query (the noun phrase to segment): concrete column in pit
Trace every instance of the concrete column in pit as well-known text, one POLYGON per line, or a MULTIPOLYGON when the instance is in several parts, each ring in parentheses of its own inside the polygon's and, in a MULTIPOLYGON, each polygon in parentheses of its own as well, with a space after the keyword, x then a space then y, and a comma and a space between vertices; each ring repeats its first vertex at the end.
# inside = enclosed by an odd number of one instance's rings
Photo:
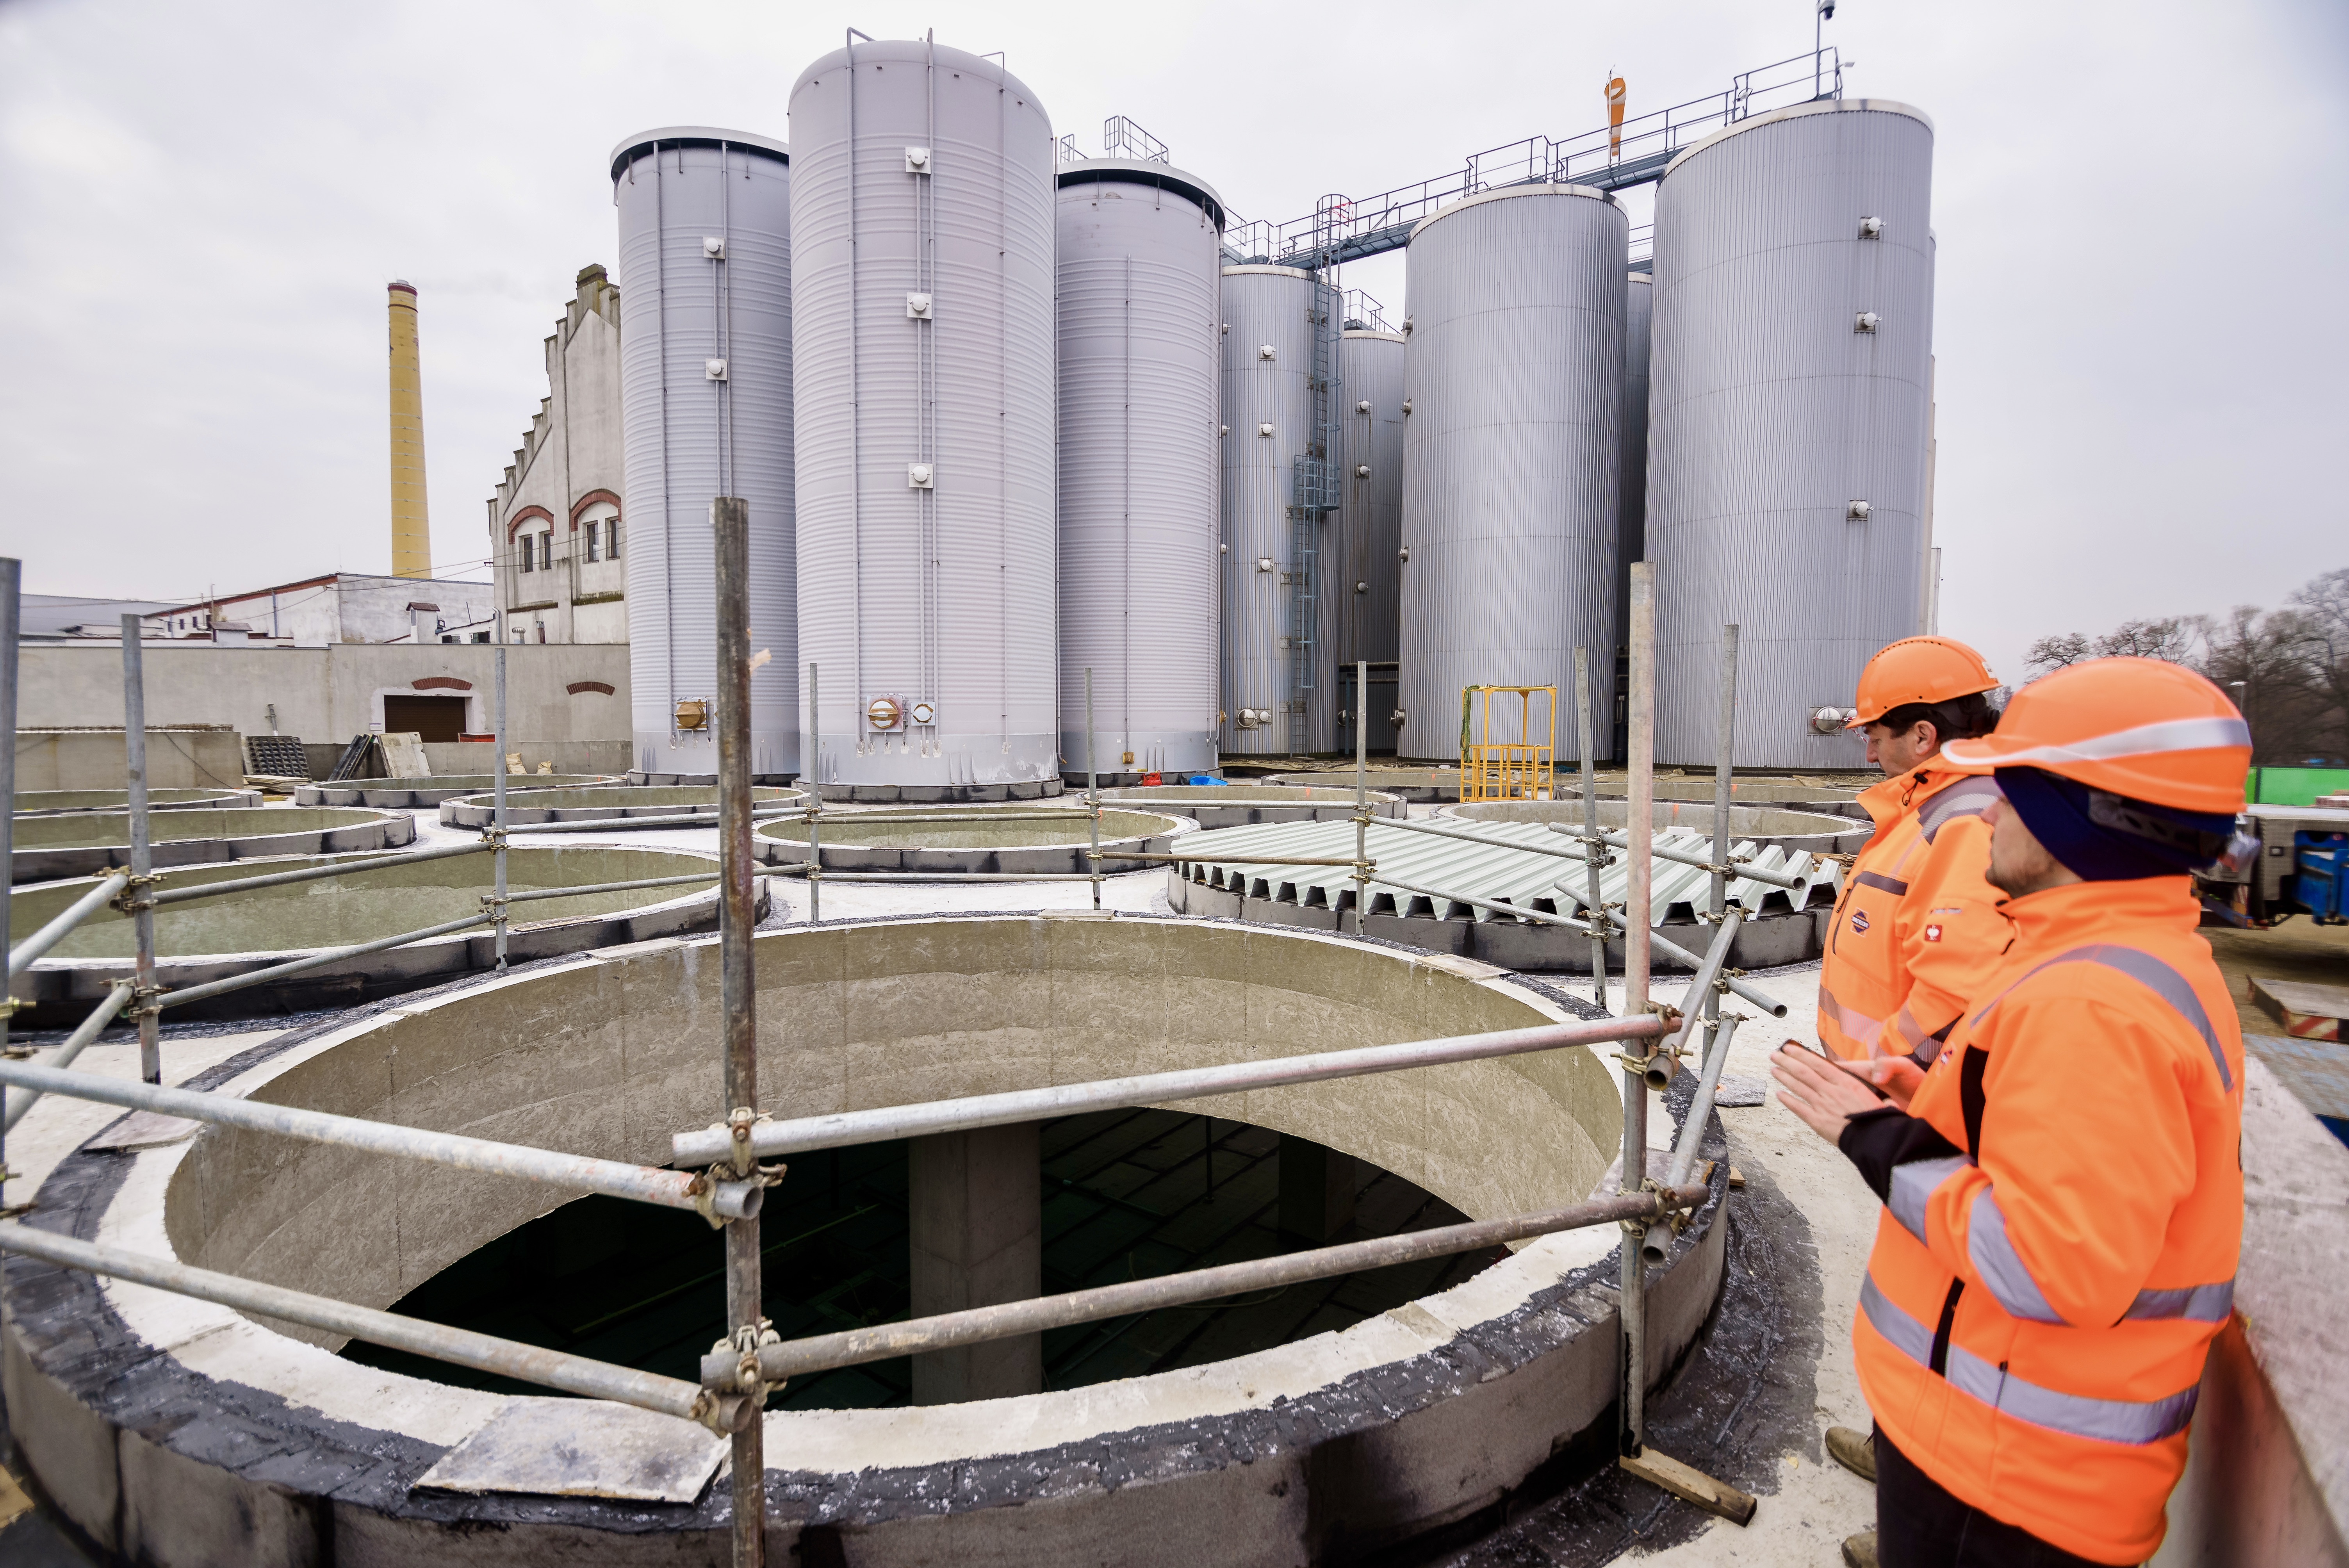
MULTIPOLYGON (((909 1150, 909 1237, 912 1315, 922 1316, 1036 1297, 1041 1294, 1040 1127, 1033 1122, 914 1139, 909 1150)), ((1042 1392, 1041 1336, 1030 1335, 913 1357, 913 1403, 918 1407, 1042 1392)))

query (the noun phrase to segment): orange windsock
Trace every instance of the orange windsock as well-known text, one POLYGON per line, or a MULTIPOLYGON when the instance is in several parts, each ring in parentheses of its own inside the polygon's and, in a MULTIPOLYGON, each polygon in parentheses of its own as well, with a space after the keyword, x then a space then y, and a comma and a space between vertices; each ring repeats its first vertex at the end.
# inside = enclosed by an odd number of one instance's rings
POLYGON ((1619 157, 1627 88, 1625 79, 1618 76, 1610 78, 1604 88, 1609 110, 1609 145, 1610 159, 1619 157))

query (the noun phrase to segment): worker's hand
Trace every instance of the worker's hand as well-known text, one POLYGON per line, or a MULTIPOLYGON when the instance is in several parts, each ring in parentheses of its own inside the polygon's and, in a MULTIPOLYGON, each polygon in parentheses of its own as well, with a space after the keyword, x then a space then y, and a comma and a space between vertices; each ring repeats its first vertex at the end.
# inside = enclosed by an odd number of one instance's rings
POLYGON ((1884 1103, 1861 1078, 1790 1039, 1773 1054, 1771 1070, 1779 1086, 1779 1101, 1828 1141, 1837 1141, 1850 1116, 1878 1108, 1884 1103))
POLYGON ((1863 1062, 1839 1063, 1839 1067, 1881 1089, 1892 1104, 1905 1111, 1923 1078, 1925 1071, 1909 1056, 1871 1058, 1863 1062))

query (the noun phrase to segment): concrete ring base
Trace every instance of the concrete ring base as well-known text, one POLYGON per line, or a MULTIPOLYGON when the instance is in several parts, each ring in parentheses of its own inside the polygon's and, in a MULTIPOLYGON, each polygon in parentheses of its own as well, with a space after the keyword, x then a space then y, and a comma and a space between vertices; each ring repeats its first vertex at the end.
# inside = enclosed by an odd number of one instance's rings
MULTIPOLYGON (((635 786, 717 787, 718 779, 714 773, 667 772, 630 769, 617 781, 635 786)), ((752 775, 753 785, 763 787, 784 787, 795 783, 798 777, 795 773, 762 773, 752 775)))
MULTIPOLYGON (((569 789, 508 790, 508 823, 616 820, 657 823, 659 818, 713 813, 718 808, 718 789, 714 786, 641 786, 617 785, 569 789)), ((444 825, 471 829, 492 826, 496 819, 493 795, 458 796, 441 803, 439 819, 444 825)), ((753 806, 763 807, 806 800, 804 792, 774 787, 753 787, 753 806)))
POLYGON ((867 804, 977 803, 1047 799, 1063 794, 1064 787, 1059 777, 1047 779, 990 784, 948 785, 879 785, 825 783, 817 787, 825 801, 867 804))
MULTIPOLYGON (((129 790, 110 789, 23 791, 15 796, 16 817, 48 816, 67 813, 119 812, 129 809, 129 790)), ((260 790, 189 789, 150 789, 147 801, 150 810, 258 808, 264 802, 260 790)))
MULTIPOLYGON (((185 988, 309 955, 321 948, 394 935, 471 913, 492 886, 492 855, 477 854, 167 906, 158 913, 158 979, 168 989, 185 988)), ((418 989, 496 967, 495 933, 487 926, 357 956, 169 1010, 170 1019, 251 1017, 349 1005, 418 989)), ((717 890, 685 886, 517 903, 506 945, 510 964, 717 929, 717 890)), ((115 980, 130 975, 129 918, 110 909, 98 912, 16 981, 23 1017, 34 1027, 68 1027, 88 1015, 115 980)), ((546 845, 509 851, 509 886, 515 892, 707 872, 715 884, 717 863, 709 855, 601 845, 546 845)), ((15 892, 12 928, 31 929, 66 906, 85 884, 15 892)), ((181 887, 251 875, 254 868, 233 864, 177 875, 171 885, 181 887)), ((759 917, 771 911, 771 882, 754 883, 759 917)))
MULTIPOLYGON (((1211 786, 1176 785, 1122 789, 1103 794, 1106 802, 1148 808, 1189 818, 1205 830, 1272 822, 1350 820, 1356 808, 1352 788, 1260 785, 1211 786)), ((1407 814, 1407 805, 1400 796, 1375 790, 1367 792, 1371 814, 1398 819, 1407 814)))
MULTIPOLYGON (((1872 824, 1857 823, 1839 814, 1740 802, 1730 807, 1731 841, 1795 852, 1853 854, 1864 847, 1873 832, 1872 824)), ((1553 822, 1579 827, 1585 820, 1585 807, 1578 795, 1571 799, 1462 802, 1444 807, 1436 816, 1464 821, 1553 822)), ((1709 799, 1702 803, 1658 800, 1651 810, 1654 829, 1682 828, 1710 833, 1713 810, 1709 799)), ((1602 796, 1597 802, 1600 828, 1620 831, 1628 821, 1627 800, 1602 796)))
MULTIPOLYGON (((881 825, 860 831, 853 817, 827 820, 822 827, 821 861, 825 871, 1007 874, 1082 874, 1092 871, 1087 822, 1059 823, 1021 820, 945 823, 934 830, 910 825, 881 825), (959 845, 905 841, 947 836, 966 841, 959 845), (859 844, 859 836, 877 841, 859 844)), ((1186 820, 1156 813, 1103 810, 1102 827, 1102 872, 1135 871, 1154 862, 1122 860, 1121 855, 1169 852, 1176 836, 1194 830, 1186 820)), ((806 862, 809 829, 806 822, 786 818, 754 829, 754 851, 763 863, 778 865, 806 862)))
MULTIPOLYGON (((1457 767, 1399 768, 1391 759, 1383 765, 1373 763, 1365 770, 1366 788, 1395 796, 1411 803, 1453 802, 1460 799, 1460 783, 1457 767)), ((1327 772, 1292 772, 1269 775, 1257 782, 1268 785, 1351 788, 1352 770, 1343 769, 1327 772)))
MULTIPOLYGON (((778 1411, 766 1416, 768 1551, 861 1564, 1111 1563, 1276 1568, 1362 1558, 1477 1515, 1557 1457, 1605 1448, 1619 1379, 1613 1227, 1538 1238, 1459 1285, 1350 1327, 1205 1367, 1041 1395, 916 1409, 778 1411)), ((616 1503, 590 1497, 413 1491, 418 1478, 510 1401, 339 1360, 326 1336, 10 1257, 0 1370, 24 1460, 41 1490, 104 1551, 151 1563, 723 1564, 730 1491, 721 1480, 685 1505, 616 1503)), ((1178 920, 1043 916, 839 923, 758 938, 762 1079, 777 1103, 819 1112, 1257 1055, 1520 1025, 1570 1015, 1534 988, 1490 967, 1316 935, 1178 920)), ((715 946, 670 942, 459 987, 268 1043, 199 1078, 196 1087, 630 1159, 659 1158, 671 1129, 706 1121, 719 1098, 715 946)), ((43 1183, 33 1223, 113 1244, 379 1306, 554 1203, 559 1196, 512 1182, 211 1129, 160 1149, 72 1154, 43 1183)), ((1603 1181, 1620 1100, 1600 1052, 1576 1049, 1185 1104, 1329 1143, 1413 1180, 1475 1216, 1578 1199, 1603 1181)), ((1657 1383, 1700 1334, 1723 1278, 1725 1161, 1712 1199, 1650 1275, 1647 1382, 1657 1383)))
MULTIPOLYGON (((360 806, 387 809, 417 809, 435 806, 455 797, 492 789, 496 781, 492 775, 481 774, 373 779, 360 779, 305 784, 296 789, 294 801, 300 806, 360 806)), ((523 774, 509 776, 509 791, 528 788, 557 788, 618 783, 615 775, 523 774)))
MULTIPOLYGON (((1590 938, 1565 928, 1512 919, 1468 920, 1371 913, 1364 916, 1363 935, 1434 953, 1451 954, 1519 972, 1588 974, 1590 938)), ((1350 912, 1257 897, 1182 878, 1179 868, 1169 867, 1167 884, 1169 904, 1177 913, 1265 925, 1351 933, 1350 912)), ((1828 903, 1806 909, 1761 916, 1743 923, 1732 945, 1731 965, 1741 969, 1773 968, 1817 958, 1834 913, 1828 903)), ((1666 922, 1653 929, 1687 950, 1702 954, 1711 943, 1711 927, 1692 922, 1666 922)), ((1619 938, 1608 944, 1607 962, 1619 972, 1626 955, 1619 938)), ((1659 951, 1652 959, 1657 973, 1676 972, 1682 967, 1659 951)))
MULTIPOLYGON (((178 811, 152 821, 151 863, 157 870, 231 861, 382 850, 408 845, 416 838, 415 820, 402 813, 352 810, 284 809, 255 811, 178 811)), ((120 818, 78 816, 36 819, 16 824, 11 867, 13 884, 91 875, 129 864, 127 814, 120 818), (43 829, 89 824, 84 837, 121 841, 43 846, 34 837, 43 829)))

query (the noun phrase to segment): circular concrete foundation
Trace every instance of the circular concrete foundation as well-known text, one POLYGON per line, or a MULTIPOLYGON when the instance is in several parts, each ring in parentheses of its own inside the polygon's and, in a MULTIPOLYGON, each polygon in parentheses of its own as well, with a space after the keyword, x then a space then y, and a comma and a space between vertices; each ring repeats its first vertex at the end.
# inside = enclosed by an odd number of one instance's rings
MULTIPOLYGON (((610 781, 632 786, 716 788, 718 780, 713 773, 691 773, 630 769, 618 778, 610 781)), ((764 787, 785 787, 796 782, 797 776, 787 772, 778 773, 758 773, 751 776, 754 785, 764 787)))
MULTIPOLYGON (((821 829, 821 861, 825 871, 1005 874, 1071 874, 1090 872, 1091 823, 1075 814, 1060 820, 1020 820, 1018 810, 1006 810, 1004 821, 946 820, 933 826, 893 822, 859 827, 853 813, 826 820, 821 829)), ((1147 862, 1119 861, 1119 854, 1164 853, 1189 824, 1164 814, 1104 810, 1099 825, 1103 870, 1133 870, 1147 862)), ((756 853, 767 864, 805 863, 810 830, 807 822, 788 818, 756 828, 756 853)), ((983 813, 948 807, 936 809, 935 814, 965 819, 983 813)), ((911 810, 884 814, 894 817, 934 814, 911 810)))
POLYGON ((1064 793, 1062 779, 1055 779, 994 784, 947 785, 879 785, 824 783, 818 786, 822 798, 828 801, 870 804, 971 803, 1042 799, 1064 793))
MULTIPOLYGON (((121 811, 129 808, 129 790, 109 789, 26 791, 16 794, 15 815, 18 817, 52 815, 67 812, 121 811)), ((257 808, 263 803, 258 790, 190 789, 150 789, 147 801, 150 810, 257 808)))
MULTIPOLYGON (((1451 766, 1398 767, 1390 760, 1386 764, 1371 763, 1365 771, 1367 788, 1414 803, 1458 800, 1460 794, 1459 769, 1451 766)), ((1291 772, 1268 776, 1260 781, 1268 785, 1351 789, 1353 779, 1351 768, 1323 771, 1291 772)))
MULTIPOLYGON (((299 958, 319 950, 378 940, 476 913, 493 885, 493 855, 481 852, 163 906, 155 915, 159 978, 166 988, 182 988, 299 958)), ((514 892, 707 872, 711 882, 528 901, 512 905, 508 960, 518 962, 716 928, 716 867, 708 856, 619 847, 568 845, 509 851, 509 887, 514 892)), ((361 1002, 495 966, 495 935, 487 926, 367 954, 167 1011, 168 1018, 254 1016, 361 1002)), ((89 916, 17 983, 33 1009, 32 1026, 68 1026, 87 1015, 114 980, 130 975, 134 932, 129 918, 110 907, 89 916)), ((11 930, 30 932, 70 904, 88 885, 79 881, 11 894, 11 930)), ((210 866, 173 874, 167 886, 183 888, 321 863, 314 860, 210 866)), ((761 915, 768 907, 768 883, 756 884, 761 915)))
MULTIPOLYGON (((1352 788, 1245 784, 1229 786, 1164 786, 1122 788, 1103 793, 1104 801, 1153 809, 1189 818, 1206 830, 1267 822, 1348 820, 1353 815, 1355 800, 1352 788)), ((1407 807, 1399 796, 1373 790, 1367 795, 1372 815, 1401 818, 1407 807)))
MULTIPOLYGON (((1872 835, 1872 827, 1838 815, 1773 806, 1732 805, 1730 826, 1732 841, 1812 853, 1857 853, 1872 835)), ((1584 822, 1584 808, 1578 796, 1571 800, 1456 802, 1439 810, 1438 817, 1472 820, 1560 823, 1578 827, 1584 822)), ((1702 805, 1661 799, 1652 807, 1651 820, 1655 830, 1685 829, 1709 834, 1712 828, 1712 807, 1709 798, 1702 805)), ((1600 797, 1597 813, 1601 829, 1621 830, 1629 819, 1626 800, 1600 797)))
MULTIPOLYGON (((607 786, 509 790, 507 805, 509 823, 616 820, 636 820, 711 813, 718 809, 718 789, 712 786, 607 786)), ((440 814, 442 823, 465 829, 492 826, 496 812, 492 794, 456 796, 441 803, 440 814)), ((755 807, 806 799, 803 791, 772 787, 757 787, 751 794, 755 807)))
MULTIPOLYGON (((413 809, 436 806, 452 798, 492 789, 497 780, 492 774, 477 774, 307 783, 297 788, 294 799, 298 806, 361 806, 376 808, 413 809)), ((552 789, 618 783, 618 779, 609 775, 510 774, 508 787, 510 793, 527 789, 552 789)))
MULTIPOLYGON (((159 869, 227 861, 398 848, 414 841, 415 820, 403 814, 358 810, 287 808, 260 810, 182 809, 150 819, 151 863, 159 869)), ((12 882, 18 883, 90 874, 129 864, 129 815, 108 813, 19 819, 13 828, 12 882)))
MULTIPOLYGON (((1211 1365, 1061 1392, 916 1409, 772 1411, 765 1418, 767 1549, 775 1563, 1235 1564, 1281 1568, 1382 1553, 1495 1505, 1555 1456, 1609 1463, 1617 1349, 1612 1227, 1540 1237, 1460 1284, 1345 1329, 1211 1365)), ((13 1258, 5 1263, 7 1397, 23 1460, 49 1499, 104 1550, 137 1561, 723 1564, 729 1494, 722 1480, 667 1505, 588 1497, 642 1445, 691 1449, 708 1476, 720 1443, 679 1422, 590 1403, 509 1399, 351 1363, 329 1336, 250 1320, 233 1311, 13 1258), (520 1450, 478 1496, 418 1487, 450 1449, 535 1412, 561 1451, 520 1450)), ((1323 936, 1164 919, 1044 916, 874 922, 775 932, 756 942, 764 1103, 801 1115, 1537 1023, 1568 1016, 1544 994, 1493 968, 1323 936)), ((626 1160, 663 1161, 672 1131, 708 1123, 721 1102, 716 949, 693 941, 578 959, 276 1040, 201 1078, 198 1088, 626 1160)), ((110 1244, 379 1307, 562 1200, 522 1183, 209 1128, 189 1140, 67 1157, 40 1188, 36 1223, 110 1244)), ((1599 1050, 1576 1049, 1188 1102, 1182 1107, 1309 1139, 1398 1173, 1476 1219, 1580 1200, 1599 1184, 1617 1148, 1618 1078, 1599 1050)), ((1722 1282, 1725 1161, 1708 1204, 1650 1276, 1646 1378, 1652 1386, 1697 1336, 1722 1282)))

